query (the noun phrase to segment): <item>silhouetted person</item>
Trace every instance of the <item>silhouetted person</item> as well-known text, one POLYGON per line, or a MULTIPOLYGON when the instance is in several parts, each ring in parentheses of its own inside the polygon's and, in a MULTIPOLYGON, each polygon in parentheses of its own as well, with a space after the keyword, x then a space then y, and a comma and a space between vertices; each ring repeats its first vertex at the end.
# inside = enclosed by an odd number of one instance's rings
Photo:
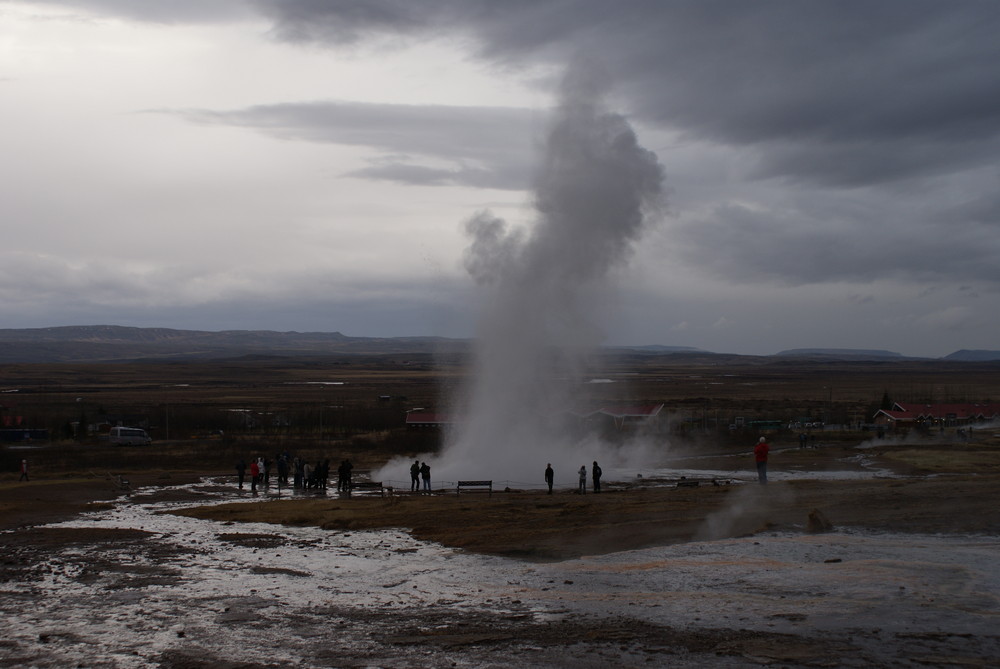
POLYGON ((593 488, 595 493, 600 493, 601 489, 601 484, 600 482, 602 474, 602 470, 596 461, 594 461, 592 467, 592 472, 593 488))
POLYGON ((420 465, 420 473, 422 478, 423 484, 423 490, 429 493, 431 490, 430 468, 425 462, 420 465))
POLYGON ((349 459, 344 459, 345 475, 345 489, 350 490, 353 486, 352 477, 353 465, 349 459))
POLYGON ((346 492, 349 490, 346 464, 346 460, 342 460, 342 461, 338 468, 338 492, 346 492))
POLYGON ((242 459, 237 462, 236 467, 237 474, 238 478, 238 485, 239 489, 243 489, 244 485, 245 476, 246 470, 246 466, 245 461, 242 459))
POLYGON ((284 455, 278 457, 277 461, 278 477, 278 481, 279 485, 288 485, 288 460, 284 455))
POLYGON ((755 446, 754 451, 755 460, 758 473, 759 483, 763 485, 767 484, 767 465, 769 446, 764 437, 760 437, 758 444, 755 446))
POLYGON ((417 459, 410 467, 411 483, 411 492, 419 491, 420 487, 420 463, 417 459))
POLYGON ((548 488, 548 494, 552 494, 553 489, 554 477, 554 471, 550 463, 548 463, 544 473, 544 478, 548 488))

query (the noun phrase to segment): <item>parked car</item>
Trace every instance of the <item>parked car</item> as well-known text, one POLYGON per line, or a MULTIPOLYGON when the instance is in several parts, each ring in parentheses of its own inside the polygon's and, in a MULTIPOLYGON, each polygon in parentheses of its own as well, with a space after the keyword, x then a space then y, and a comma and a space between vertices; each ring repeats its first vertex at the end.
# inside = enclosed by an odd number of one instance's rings
POLYGON ((112 427, 109 433, 109 442, 113 444, 122 445, 147 445, 151 443, 151 439, 143 429, 126 427, 112 427))

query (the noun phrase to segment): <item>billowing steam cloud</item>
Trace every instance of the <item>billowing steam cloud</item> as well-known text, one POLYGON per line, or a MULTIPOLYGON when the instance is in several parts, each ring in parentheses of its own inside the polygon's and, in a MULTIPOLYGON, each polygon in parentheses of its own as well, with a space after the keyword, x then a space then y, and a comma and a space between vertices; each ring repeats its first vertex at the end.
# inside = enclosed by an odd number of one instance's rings
POLYGON ((597 457, 596 444, 570 443, 558 426, 561 413, 580 406, 579 385, 588 354, 600 343, 601 297, 607 293, 611 271, 627 262, 632 244, 640 237, 662 194, 663 171, 654 154, 640 146, 627 120, 604 109, 600 84, 579 68, 566 77, 559 106, 545 146, 544 159, 536 182, 534 206, 538 217, 529 231, 509 227, 506 222, 484 211, 467 222, 466 229, 471 238, 464 265, 483 290, 484 311, 477 341, 471 386, 456 402, 457 424, 435 469, 435 478, 487 478, 516 481, 540 481, 545 462, 553 462, 560 481, 569 481, 579 467, 597 457))

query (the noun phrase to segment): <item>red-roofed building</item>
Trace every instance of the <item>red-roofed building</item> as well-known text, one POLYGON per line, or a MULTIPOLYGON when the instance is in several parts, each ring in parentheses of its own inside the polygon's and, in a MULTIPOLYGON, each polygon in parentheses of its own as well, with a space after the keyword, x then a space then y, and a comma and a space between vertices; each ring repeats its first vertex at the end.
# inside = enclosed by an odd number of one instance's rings
POLYGON ((1000 420, 1000 404, 953 403, 943 404, 900 403, 896 402, 891 410, 878 410, 874 417, 874 422, 878 425, 885 425, 893 427, 918 426, 959 426, 980 422, 1000 420))

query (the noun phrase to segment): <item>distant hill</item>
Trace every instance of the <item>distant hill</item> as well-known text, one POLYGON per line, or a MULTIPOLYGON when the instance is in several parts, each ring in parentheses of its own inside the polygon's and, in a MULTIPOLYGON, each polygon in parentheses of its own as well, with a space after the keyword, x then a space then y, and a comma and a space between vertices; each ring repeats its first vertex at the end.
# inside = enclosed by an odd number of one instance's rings
POLYGON ((233 330, 220 332, 96 325, 25 329, 0 329, 0 363, 83 362, 122 362, 138 360, 191 360, 251 356, 293 356, 347 354, 402 354, 460 350, 468 345, 462 340, 432 337, 409 337, 387 338, 349 337, 338 332, 324 333, 310 333, 245 330, 233 330))
POLYGON ((790 357, 828 357, 852 359, 880 359, 885 358, 902 359, 903 357, 900 353, 883 350, 849 349, 830 348, 801 348, 782 351, 776 354, 776 356, 790 357))
MULTIPOLYGON (((280 332, 265 330, 242 330, 210 331, 130 327, 111 325, 14 329, 0 329, 0 364, 23 363, 84 363, 150 361, 185 361, 253 357, 370 356, 465 355, 471 346, 470 340, 439 337, 351 337, 338 332, 280 332)), ((689 346, 636 345, 604 347, 604 352, 613 356, 642 358, 665 355, 688 361, 699 360, 707 364, 722 364, 729 360, 755 358, 761 363, 774 358, 809 358, 815 360, 899 361, 919 359, 884 350, 821 348, 805 348, 785 350, 772 356, 743 356, 736 354, 720 354, 689 346)), ((940 360, 955 362, 1000 361, 1000 351, 960 350, 940 360)))
POLYGON ((952 361, 978 362, 987 361, 993 361, 1000 360, 1000 351, 996 350, 970 350, 962 349, 946 356, 942 359, 952 361))
POLYGON ((615 351, 629 351, 658 354, 681 353, 706 353, 708 352, 695 347, 683 346, 649 345, 635 345, 629 346, 614 346, 608 347, 608 350, 615 351))

